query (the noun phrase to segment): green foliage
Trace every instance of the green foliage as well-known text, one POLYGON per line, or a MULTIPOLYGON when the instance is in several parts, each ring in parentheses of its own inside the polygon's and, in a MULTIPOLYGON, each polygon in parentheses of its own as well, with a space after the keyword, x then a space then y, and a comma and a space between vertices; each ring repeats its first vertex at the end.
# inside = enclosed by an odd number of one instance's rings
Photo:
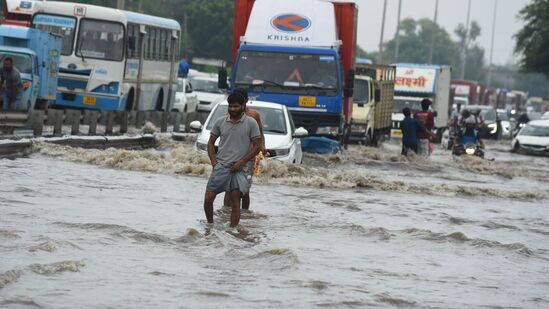
POLYGON ((532 0, 532 2, 521 10, 519 16, 524 22, 523 28, 515 35, 516 41, 515 51, 520 57, 519 64, 522 70, 526 72, 542 73, 549 77, 549 0, 532 0))

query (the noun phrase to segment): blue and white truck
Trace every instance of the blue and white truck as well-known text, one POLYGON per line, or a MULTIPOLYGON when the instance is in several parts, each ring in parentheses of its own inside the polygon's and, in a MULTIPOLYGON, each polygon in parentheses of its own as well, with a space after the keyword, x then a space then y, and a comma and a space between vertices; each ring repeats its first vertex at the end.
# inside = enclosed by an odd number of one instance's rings
MULTIPOLYGON (((286 105, 291 113, 296 126, 306 128, 311 135, 341 137, 350 124, 352 108, 358 7, 352 2, 309 0, 236 0, 235 5, 235 15, 233 41, 233 67, 230 82, 231 88, 246 88, 250 97, 258 100, 286 105)), ((226 87, 226 72, 220 70, 220 88, 226 87)))
POLYGON ((0 66, 5 58, 12 58, 14 66, 20 72, 23 84, 23 92, 19 109, 43 109, 55 101, 57 91, 58 73, 60 54, 62 42, 62 38, 58 36, 42 31, 26 27, 5 25, 0 25, 0 66))

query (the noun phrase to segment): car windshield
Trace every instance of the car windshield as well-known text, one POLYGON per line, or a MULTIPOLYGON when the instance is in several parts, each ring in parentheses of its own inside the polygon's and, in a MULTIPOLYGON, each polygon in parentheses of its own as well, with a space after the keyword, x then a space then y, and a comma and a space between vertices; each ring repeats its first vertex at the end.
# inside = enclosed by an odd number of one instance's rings
POLYGON ((498 112, 498 116, 501 121, 509 121, 509 118, 507 112, 498 112))
POLYGON ((36 14, 33 20, 33 24, 35 27, 37 29, 59 35, 62 37, 62 48, 61 55, 71 55, 73 50, 73 45, 75 33, 76 25, 76 19, 73 17, 67 17, 43 14, 36 14))
POLYGON ((193 86, 194 91, 197 91, 211 93, 220 94, 224 93, 224 91, 219 89, 217 80, 207 80, 195 78, 191 78, 191 82, 193 86))
MULTIPOLYGON (((287 134, 286 119, 285 121, 284 111, 281 109, 253 106, 249 106, 247 107, 258 111, 260 114, 263 126, 263 132, 271 134, 287 134)), ((218 105, 215 110, 206 127, 207 130, 211 130, 215 121, 222 117, 227 117, 228 113, 228 105, 218 105)))
POLYGON ((402 113, 403 109, 407 107, 411 110, 412 113, 421 110, 421 103, 420 101, 405 99, 396 99, 394 100, 393 109, 393 113, 402 113))
POLYGON ((354 101, 358 103, 367 103, 369 98, 369 94, 368 81, 366 80, 361 79, 357 79, 355 80, 354 89, 354 101))
POLYGON ((521 131, 520 134, 522 136, 548 137, 549 137, 549 126, 539 126, 527 124, 521 131))
POLYGON ((280 93, 333 96, 337 95, 339 84, 338 79, 337 62, 334 55, 321 55, 273 52, 242 51, 236 69, 235 86, 250 89, 254 91, 266 91, 276 93, 280 93))
POLYGON ((21 73, 28 74, 32 74, 32 57, 28 54, 11 52, 7 51, 0 51, 0 63, 3 63, 4 59, 9 58, 13 59, 13 66, 21 73))
POLYGON ((124 51, 124 29, 123 25, 118 23, 105 21, 82 19, 80 23, 76 54, 78 56, 82 56, 87 58, 91 58, 114 61, 120 61, 123 59, 124 51))

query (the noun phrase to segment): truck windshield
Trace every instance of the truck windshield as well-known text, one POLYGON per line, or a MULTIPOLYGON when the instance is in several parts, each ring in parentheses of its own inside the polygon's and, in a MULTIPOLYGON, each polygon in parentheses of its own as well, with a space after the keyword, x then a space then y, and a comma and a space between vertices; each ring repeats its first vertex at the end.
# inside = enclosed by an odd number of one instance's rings
POLYGON ((77 43, 76 55, 80 57, 90 58, 113 61, 119 61, 123 60, 124 50, 124 26, 119 23, 86 19, 81 19, 77 43))
POLYGON ((73 50, 73 45, 76 26, 76 18, 72 17, 66 17, 53 15, 41 14, 37 14, 33 19, 33 24, 35 27, 37 29, 59 35, 62 37, 62 48, 61 55, 71 55, 73 50))
POLYGON ((6 51, 0 51, 0 63, 3 63, 4 59, 9 58, 13 59, 13 65, 20 73, 27 74, 32 74, 32 58, 29 54, 17 53, 6 51))
POLYGON ((254 91, 266 91, 276 93, 283 93, 336 96, 339 88, 337 65, 336 59, 334 55, 321 55, 275 52, 242 51, 238 63, 235 81, 235 86, 250 89, 254 91))
POLYGON ((355 80, 354 89, 354 102, 359 103, 367 103, 369 100, 369 94, 368 81, 366 80, 361 79, 357 79, 355 80))
POLYGON ((393 113, 402 113, 403 109, 407 107, 413 112, 420 111, 421 109, 421 102, 419 101, 408 99, 394 99, 393 109, 393 113))

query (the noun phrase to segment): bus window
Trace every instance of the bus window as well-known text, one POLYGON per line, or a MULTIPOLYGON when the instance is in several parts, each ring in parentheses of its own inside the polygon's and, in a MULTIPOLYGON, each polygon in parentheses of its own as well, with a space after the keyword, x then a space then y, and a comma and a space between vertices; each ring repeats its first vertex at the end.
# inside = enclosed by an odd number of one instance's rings
POLYGON ((94 58, 104 60, 119 61, 123 60, 124 50, 124 27, 122 24, 111 22, 86 19, 82 19, 80 25, 77 46, 76 55, 82 57, 94 58))
POLYGON ((159 58, 163 61, 167 61, 168 60, 168 56, 166 53, 166 47, 167 41, 166 43, 167 37, 167 31, 165 30, 161 30, 161 48, 160 52, 161 58, 159 58))
POLYGON ((54 34, 62 36, 62 48, 61 55, 72 55, 74 40, 76 24, 76 19, 73 17, 65 17, 53 15, 41 14, 37 14, 33 19, 33 24, 35 28, 43 31, 50 32, 54 34))

